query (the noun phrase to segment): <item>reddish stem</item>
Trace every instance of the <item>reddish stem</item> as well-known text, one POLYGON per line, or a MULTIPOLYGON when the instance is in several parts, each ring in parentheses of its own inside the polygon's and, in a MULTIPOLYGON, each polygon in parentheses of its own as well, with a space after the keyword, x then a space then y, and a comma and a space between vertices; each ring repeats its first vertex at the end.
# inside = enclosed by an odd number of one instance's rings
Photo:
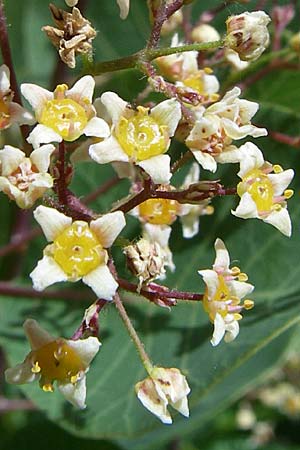
POLYGON ((184 0, 174 0, 172 4, 166 5, 164 0, 161 5, 155 13, 154 16, 154 23, 152 28, 150 37, 148 42, 147 49, 156 48, 159 44, 161 32, 162 27, 165 21, 169 18, 179 9, 183 6, 184 0))
POLYGON ((300 148, 300 136, 296 137, 291 136, 278 132, 273 131, 269 131, 269 134, 271 138, 278 142, 289 145, 290 146, 296 148, 300 148))

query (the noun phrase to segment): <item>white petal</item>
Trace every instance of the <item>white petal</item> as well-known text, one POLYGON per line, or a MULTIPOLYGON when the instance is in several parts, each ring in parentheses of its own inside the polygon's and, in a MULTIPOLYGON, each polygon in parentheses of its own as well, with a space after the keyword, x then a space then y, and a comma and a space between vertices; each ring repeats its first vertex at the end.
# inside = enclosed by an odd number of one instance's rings
POLYGON ((124 151, 117 140, 114 136, 110 136, 110 137, 101 142, 94 144, 89 147, 89 154, 91 158, 95 161, 100 164, 104 164, 117 161, 118 162, 128 162, 129 160, 128 155, 124 151))
POLYGON ((141 382, 137 383, 135 387, 138 399, 140 400, 144 407, 148 409, 152 413, 158 417, 164 424, 172 424, 172 419, 167 409, 167 405, 168 403, 166 397, 162 397, 158 394, 154 383, 151 378, 147 378, 141 382))
POLYGON ((47 172, 49 168, 50 162, 50 157, 55 150, 55 146, 50 144, 46 145, 44 145, 40 147, 33 151, 30 155, 30 159, 32 163, 36 166, 40 173, 41 172, 47 172))
POLYGON ((172 230, 170 226, 166 225, 157 225, 148 223, 144 223, 146 224, 143 224, 143 232, 144 230, 143 236, 151 242, 156 242, 163 248, 167 246, 169 241, 170 234, 172 230))
POLYGON ((90 287, 96 294, 99 298, 107 300, 112 300, 113 297, 118 287, 118 284, 112 275, 109 269, 106 265, 101 265, 83 277, 82 281, 90 287))
POLYGON ((181 399, 174 403, 175 402, 170 402, 171 406, 176 410, 186 417, 189 417, 189 410, 187 397, 185 397, 181 399))
POLYGON ((250 124, 248 124, 240 126, 231 120, 226 118, 222 118, 222 121, 224 129, 227 135, 232 139, 241 139, 246 137, 247 136, 257 137, 266 136, 268 133, 266 129, 262 128, 255 127, 254 125, 250 124))
POLYGON ((47 287, 57 282, 63 281, 67 281, 68 277, 58 264, 57 264, 53 258, 45 255, 38 263, 34 270, 30 274, 33 284, 33 288, 38 291, 42 291, 47 287))
POLYGON ((272 183, 274 190, 274 195, 277 196, 281 195, 287 187, 288 187, 294 176, 294 170, 290 169, 289 169, 282 172, 275 174, 269 174, 268 177, 272 183))
POLYGON ((121 19, 126 19, 127 16, 129 11, 130 1, 131 0, 117 0, 118 6, 119 4, 120 11, 120 15, 121 19))
POLYGON ((248 295, 249 294, 254 290, 254 286, 249 283, 237 281, 238 280, 227 281, 230 290, 230 294, 241 299, 248 295))
POLYGON ((91 221, 90 226, 91 230, 96 234, 101 244, 104 248, 108 248, 112 246, 113 243, 124 227, 125 227, 126 223, 124 214, 120 211, 107 214, 95 220, 91 221))
POLYGON ((17 123, 21 125, 25 124, 32 125, 36 123, 36 120, 34 116, 28 111, 24 108, 18 104, 12 101, 9 105, 9 112, 11 117, 11 121, 17 123))
POLYGON ((215 160, 219 163, 235 163, 240 161, 241 159, 241 154, 240 149, 233 145, 230 145, 223 150, 223 152, 216 156, 215 155, 215 160))
POLYGON ((180 105, 178 101, 174 99, 169 99, 160 103, 152 109, 150 115, 161 125, 167 126, 167 130, 170 137, 174 135, 179 122, 181 118, 181 109, 180 105))
POLYGON ((5 379, 7 383, 14 384, 20 384, 29 383, 37 379, 39 375, 38 374, 34 374, 31 370, 32 366, 29 360, 25 360, 24 362, 6 370, 5 371, 5 379))
POLYGON ((170 169, 170 157, 167 155, 159 155, 137 163, 138 166, 142 167, 145 171, 151 177, 152 181, 156 184, 168 184, 172 176, 170 169))
POLYGON ((91 337, 85 338, 87 339, 71 340, 67 340, 67 344, 74 349, 80 358, 86 368, 89 367, 90 364, 93 359, 99 350, 101 344, 97 337, 89 336, 91 337))
POLYGON ((217 312, 214 321, 214 330, 213 335, 211 341, 210 341, 213 346, 217 346, 220 342, 224 336, 225 332, 225 324, 224 320, 220 314, 218 313, 217 312))
POLYGON ((281 208, 281 210, 272 212, 269 216, 264 219, 263 220, 263 221, 272 225, 276 228, 282 233, 288 237, 290 237, 292 232, 292 226, 289 214, 287 208, 281 208))
POLYGON ((94 91, 95 83, 95 81, 93 77, 89 75, 86 75, 77 81, 72 88, 67 91, 66 92, 66 96, 73 99, 78 102, 78 101, 86 99, 91 103, 92 103, 92 99, 94 91))
POLYGON ((193 162, 188 173, 184 180, 183 185, 182 184, 181 188, 188 188, 191 184, 195 183, 199 180, 200 174, 200 169, 198 164, 193 162))
POLYGON ((231 209, 231 213, 237 217, 244 218, 242 219, 253 218, 259 218, 259 217, 256 204, 249 193, 247 192, 242 195, 242 196, 238 205, 235 211, 231 209))
POLYGON ((230 263, 230 259, 229 254, 225 245, 223 241, 219 238, 217 238, 215 242, 215 246, 216 256, 213 268, 215 270, 219 268, 225 270, 226 272, 229 268, 230 263))
POLYGON ((5 94, 10 88, 10 72, 8 67, 4 64, 0 66, 0 94, 5 94))
POLYGON ((82 378, 74 384, 70 383, 65 383, 57 382, 57 386, 59 390, 66 399, 72 404, 80 409, 86 409, 85 399, 86 401, 86 377, 84 374, 82 378))
POLYGON ((225 327, 226 331, 224 340, 227 344, 228 343, 232 341, 236 338, 239 333, 239 325, 238 321, 234 320, 228 324, 225 324, 225 327))
POLYGON ((110 129, 107 123, 102 119, 98 117, 92 117, 94 118, 90 119, 83 131, 83 134, 87 136, 99 137, 100 138, 105 138, 109 137, 110 133, 110 129))
POLYGON ((72 218, 66 216, 62 213, 53 208, 46 207, 41 205, 36 208, 34 212, 34 216, 37 221, 41 227, 46 238, 49 242, 54 240, 57 236, 63 232, 65 228, 66 228, 72 224, 72 218))
POLYGON ((125 101, 116 94, 117 93, 111 92, 106 92, 102 94, 101 99, 102 102, 106 108, 112 120, 113 124, 117 124, 119 121, 121 117, 125 112, 128 102, 125 101))
POLYGON ((202 276, 205 283, 207 287, 208 295, 208 299, 212 299, 215 295, 219 285, 219 283, 218 274, 213 270, 208 269, 204 270, 201 270, 197 272, 202 276))
POLYGON ((180 220, 182 224, 183 236, 183 237, 188 239, 193 237, 198 234, 199 230, 199 216, 194 214, 188 214, 186 215, 181 217, 180 220))
POLYGON ((47 144, 53 142, 62 142, 62 138, 60 135, 50 128, 44 125, 40 124, 38 124, 32 131, 29 135, 27 139, 27 143, 28 142, 35 148, 39 147, 41 143, 42 144, 47 144))
POLYGON ((3 150, 0 151, 0 160, 1 164, 0 168, 1 172, 1 175, 5 177, 9 175, 17 169, 19 165, 25 158, 25 153, 18 149, 9 145, 5 145, 3 150))
POLYGON ((263 154, 259 148, 255 144, 248 142, 239 147, 240 155, 240 170, 237 175, 242 178, 250 171, 256 168, 260 168, 264 163, 264 158, 263 154))
POLYGON ((21 92, 22 94, 30 104, 34 110, 37 116, 40 112, 46 102, 46 101, 54 99, 53 98, 53 93, 37 85, 28 83, 24 83, 22 84, 21 85, 21 92))
POLYGON ((217 165, 216 161, 213 156, 200 150, 194 149, 189 149, 191 150, 194 156, 197 161, 203 168, 203 169, 208 170, 214 173, 215 173, 217 169, 217 165))
POLYGON ((55 340, 56 339, 47 332, 47 331, 42 328, 36 320, 32 319, 26 319, 26 320, 23 325, 24 330, 27 338, 30 344, 32 350, 35 350, 55 340))

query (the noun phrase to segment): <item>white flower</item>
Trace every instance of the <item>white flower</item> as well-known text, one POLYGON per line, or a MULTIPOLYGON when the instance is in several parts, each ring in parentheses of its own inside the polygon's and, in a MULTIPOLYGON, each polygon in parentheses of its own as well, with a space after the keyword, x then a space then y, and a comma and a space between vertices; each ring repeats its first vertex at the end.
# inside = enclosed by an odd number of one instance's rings
POLYGON ((53 392, 54 388, 52 383, 56 382, 59 390, 65 398, 75 406, 81 409, 85 409, 86 391, 86 374, 89 369, 89 365, 97 353, 101 344, 96 337, 90 337, 80 340, 68 340, 61 338, 54 338, 46 331, 33 319, 27 319, 24 324, 24 330, 31 347, 31 351, 26 357, 24 362, 6 370, 5 372, 6 382, 14 384, 20 384, 29 383, 35 380, 39 379, 40 387, 46 392, 53 392))
POLYGON ((224 243, 220 238, 215 241, 216 258, 212 270, 201 270, 197 272, 202 276, 206 286, 203 302, 203 306, 214 326, 213 336, 211 340, 213 346, 217 346, 225 335, 225 342, 229 342, 235 339, 239 332, 239 320, 243 318, 240 313, 243 309, 250 309, 255 305, 253 301, 246 299, 243 304, 239 304, 241 299, 252 292, 255 287, 250 284, 245 282, 248 278, 246 274, 241 272, 238 267, 229 268, 230 262, 229 255, 224 243))
MULTIPOLYGON (((210 204, 211 199, 206 199, 196 204, 180 204, 179 212, 180 220, 182 225, 183 235, 184 238, 192 238, 198 233, 199 229, 199 220, 200 216, 205 215, 210 215, 214 213, 214 208, 210 204)), ((187 175, 181 188, 184 189, 188 188, 191 184, 199 182, 200 169, 198 163, 193 163, 187 175)))
POLYGON ((271 20, 269 16, 264 11, 255 11, 253 12, 245 12, 239 15, 229 17, 226 22, 227 29, 226 44, 227 46, 238 53, 241 60, 248 61, 256 60, 264 51, 268 47, 270 39, 267 26, 271 20))
POLYGON ((190 149, 198 162, 204 169, 214 172, 217 170, 217 163, 234 163, 240 161, 240 150, 231 141, 244 138, 247 136, 258 137, 267 135, 267 130, 263 128, 258 128, 251 124, 251 120, 257 111, 259 107, 258 103, 238 98, 241 92, 240 88, 236 87, 228 91, 221 101, 215 103, 197 114, 198 117, 193 128, 186 140, 186 144, 190 149))
POLYGON ((140 106, 135 110, 129 107, 127 103, 116 94, 112 92, 107 92, 101 95, 101 100, 111 118, 112 125, 110 137, 102 141, 90 146, 89 153, 92 159, 101 164, 115 162, 129 162, 137 165, 150 175, 154 183, 163 184, 168 183, 171 177, 170 164, 170 157, 165 154, 170 146, 171 138, 174 134, 181 116, 181 109, 179 103, 174 99, 166 100, 160 103, 152 109, 144 108, 140 106))
POLYGON ((271 164, 265 161, 262 153, 259 148, 252 143, 249 142, 240 147, 241 154, 240 169, 238 176, 243 180, 238 185, 237 192, 241 199, 239 204, 236 210, 231 212, 236 216, 243 218, 258 218, 267 223, 271 224, 284 234, 289 237, 291 236, 291 222, 287 207, 287 200, 293 195, 293 191, 287 188, 294 176, 294 171, 290 169, 284 171, 280 166, 271 164))
POLYGON ((233 50, 229 48, 225 48, 224 55, 225 58, 228 63, 230 63, 233 68, 238 71, 244 70, 249 64, 249 62, 241 60, 238 53, 233 50))
POLYGON ((25 83, 21 85, 21 92, 34 109, 38 124, 30 134, 27 140, 36 148, 42 143, 58 142, 67 141, 71 142, 77 139, 82 135, 103 138, 109 136, 109 128, 106 122, 100 118, 96 116, 96 111, 91 102, 95 85, 95 81, 91 76, 87 75, 78 80, 70 90, 66 84, 58 85, 53 93, 37 85, 25 83))
POLYGON ((20 105, 12 101, 14 94, 10 88, 10 72, 8 67, 4 64, 0 66, 0 131, 8 128, 14 123, 21 125, 27 124, 31 125, 35 123, 35 120, 31 113, 30 113, 20 105))
POLYGON ((128 15, 130 6, 130 0, 117 0, 118 5, 120 9, 120 16, 122 19, 126 19, 128 15))
POLYGON ((122 212, 109 213, 89 223, 78 220, 74 221, 69 217, 52 208, 40 206, 34 211, 34 216, 42 228, 47 240, 54 243, 48 245, 44 250, 44 256, 30 275, 32 279, 34 289, 40 291, 57 282, 64 281, 76 282, 80 279, 92 289, 98 297, 107 300, 112 300, 118 286, 107 265, 109 255, 105 249, 110 247, 125 225, 125 218, 122 212))
POLYGON ((19 207, 25 209, 30 208, 38 198, 42 197, 46 190, 53 186, 53 180, 48 171, 50 163, 50 157, 56 148, 52 145, 44 145, 30 153, 30 157, 26 157, 25 153, 14 147, 7 145, 0 152, 0 191, 3 191, 10 199, 15 200, 19 207))
POLYGON ((189 418, 189 411, 187 397, 190 391, 186 378, 177 368, 170 368, 154 367, 150 372, 149 377, 136 384, 135 389, 138 397, 141 402, 149 411, 155 415, 165 424, 172 424, 172 419, 166 406, 170 405, 184 416, 189 418))

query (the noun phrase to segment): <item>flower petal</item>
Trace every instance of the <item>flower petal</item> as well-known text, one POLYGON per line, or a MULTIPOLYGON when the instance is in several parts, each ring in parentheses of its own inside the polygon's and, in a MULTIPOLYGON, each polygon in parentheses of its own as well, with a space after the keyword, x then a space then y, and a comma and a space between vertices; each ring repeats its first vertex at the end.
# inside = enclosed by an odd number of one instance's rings
POLYGON ((239 333, 239 325, 238 321, 234 320, 227 324, 225 324, 226 333, 225 334, 224 340, 227 344, 228 343, 232 341, 236 338, 239 333))
POLYGON ((227 271, 229 268, 230 263, 230 259, 229 254, 225 245, 223 241, 219 238, 217 238, 215 242, 215 246, 216 256, 215 261, 213 265, 213 270, 219 271, 217 270, 220 269, 223 271, 227 271))
POLYGON ((86 409, 85 399, 86 401, 86 377, 84 374, 81 379, 74 384, 70 383, 65 383, 57 382, 57 386, 62 395, 72 404, 80 409, 86 409))
POLYGON ((68 277, 58 264, 57 264, 53 258, 45 255, 38 263, 34 270, 30 274, 33 284, 33 288, 38 291, 42 291, 47 287, 57 282, 63 281, 67 281, 68 277))
POLYGON ((217 312, 214 321, 214 330, 213 335, 211 341, 210 341, 213 346, 217 346, 223 338, 225 333, 225 324, 224 320, 220 314, 218 313, 217 312))
POLYGON ((237 217, 244 218, 242 219, 253 218, 259 218, 256 204, 249 193, 245 192, 242 196, 238 205, 235 211, 231 209, 231 213, 237 217))
POLYGON ((3 63, 0 67, 0 94, 5 94, 10 88, 10 72, 8 66, 7 66, 4 64, 3 63))
POLYGON ((4 150, 0 150, 1 173, 1 174, 4 178, 8 176, 17 169, 20 163, 24 160, 25 160, 25 153, 20 150, 19 149, 9 145, 5 145, 3 149, 4 150))
POLYGON ((216 172, 217 168, 217 163, 213 156, 200 150, 194 149, 189 149, 191 150, 194 156, 197 161, 203 168, 203 169, 208 170, 214 173, 216 172))
POLYGON ((104 164, 112 162, 128 162, 129 160, 128 155, 124 151, 117 140, 114 136, 110 136, 110 137, 101 142, 94 144, 89 147, 89 154, 91 158, 95 161, 100 164, 104 164))
POLYGON ((110 91, 103 93, 101 96, 101 100, 103 104, 106 108, 112 120, 112 124, 117 124, 119 121, 122 115, 125 113, 128 102, 125 101, 115 93, 113 92, 108 92, 110 91))
POLYGON ((287 187, 288 187, 294 176, 294 170, 290 169, 289 169, 282 172, 275 174, 269 174, 268 177, 270 180, 273 186, 274 190, 274 195, 277 196, 281 195, 287 187))
POLYGON ((155 184, 168 184, 172 176, 170 169, 170 157, 167 155, 158 155, 138 163, 136 164, 146 171, 150 177, 155 184))
POLYGON ((53 208, 46 207, 41 205, 35 209, 34 213, 34 217, 41 227, 46 238, 49 242, 54 240, 57 236, 63 232, 65 228, 66 228, 72 224, 72 218, 66 216, 62 213, 53 208))
POLYGON ((180 219, 182 226, 183 237, 189 239, 193 237, 198 234, 199 230, 199 223, 200 225, 199 215, 193 214, 186 214, 188 215, 181 216, 180 219))
POLYGON ((250 171, 254 169, 259 168, 264 165, 264 158, 263 154, 259 148, 254 144, 250 142, 247 142, 239 148, 240 154, 240 170, 237 175, 242 178, 250 171))
POLYGON ((175 99, 169 99, 160 103, 152 109, 150 114, 152 118, 153 118, 161 125, 166 125, 170 138, 174 135, 179 122, 181 118, 181 108, 179 102, 175 99))
POLYGON ((113 297, 118 287, 118 284, 112 275, 109 269, 106 265, 101 265, 83 277, 82 281, 90 287, 96 294, 99 298, 107 300, 112 300, 113 297))
POLYGON ((63 139, 60 135, 50 128, 44 125, 38 123, 28 136, 27 141, 29 143, 35 148, 37 148, 42 144, 47 144, 53 142, 62 142, 63 139))
POLYGON ((121 19, 126 19, 129 11, 130 1, 131 0, 117 0, 118 6, 119 4, 120 11, 120 15, 121 19))
POLYGON ((204 281, 207 287, 207 292, 209 301, 212 297, 213 299, 215 295, 219 285, 218 275, 214 270, 206 269, 204 270, 199 270, 198 273, 203 277, 203 281, 204 281))
POLYGON ((22 94, 30 104, 34 110, 36 115, 40 114, 41 110, 46 102, 53 99, 53 93, 37 85, 28 83, 25 83, 21 84, 21 92, 22 94))
POLYGON ((147 409, 161 420, 165 424, 172 424, 172 419, 167 409, 168 402, 165 396, 161 398, 158 394, 156 388, 155 384, 151 378, 146 378, 146 379, 136 384, 135 388, 138 398, 146 409, 147 409))
POLYGON ((24 330, 27 338, 30 344, 32 350, 35 350, 55 340, 55 338, 51 336, 48 332, 41 327, 36 320, 32 319, 26 319, 23 325, 24 330))
POLYGON ((5 379, 7 383, 14 384, 23 384, 32 382, 37 379, 39 375, 32 372, 31 370, 32 366, 29 360, 25 360, 24 362, 13 367, 5 370, 5 379))
POLYGON ((86 368, 89 367, 90 364, 93 359, 99 350, 101 344, 97 337, 91 336, 85 339, 71 340, 67 340, 67 344, 76 351, 82 362, 86 368))
POLYGON ((83 134, 87 136, 99 137, 100 138, 105 138, 109 137, 110 133, 110 129, 107 123, 102 119, 98 117, 92 117, 94 118, 90 119, 83 131, 83 134))
POLYGON ((276 228, 287 237, 291 237, 292 231, 292 226, 290 217, 287 208, 282 207, 279 211, 275 211, 273 212, 265 218, 264 217, 263 221, 272 225, 276 228))
POLYGON ((230 294, 241 299, 248 295, 249 294, 254 290, 254 286, 249 283, 237 281, 238 280, 227 281, 230 290, 230 294))
POLYGON ((9 111, 11 118, 11 122, 14 122, 19 124, 20 125, 29 124, 27 125, 32 125, 36 123, 36 120, 34 116, 28 111, 17 103, 13 102, 12 101, 9 105, 9 111))
POLYGON ((66 96, 67 98, 71 98, 78 102, 87 99, 91 104, 94 91, 95 85, 95 81, 93 77, 89 75, 86 75, 81 78, 74 84, 72 88, 66 91, 66 96))
POLYGON ((50 157, 55 150, 55 146, 50 144, 46 145, 44 145, 40 147, 33 151, 30 155, 30 159, 32 163, 36 166, 40 173, 41 172, 47 172, 49 168, 50 162, 50 157))
POLYGON ((90 226, 91 230, 96 234, 101 244, 105 248, 109 248, 113 243, 124 227, 125 227, 126 223, 124 214, 120 210, 112 213, 107 214, 95 220, 91 221, 90 226))

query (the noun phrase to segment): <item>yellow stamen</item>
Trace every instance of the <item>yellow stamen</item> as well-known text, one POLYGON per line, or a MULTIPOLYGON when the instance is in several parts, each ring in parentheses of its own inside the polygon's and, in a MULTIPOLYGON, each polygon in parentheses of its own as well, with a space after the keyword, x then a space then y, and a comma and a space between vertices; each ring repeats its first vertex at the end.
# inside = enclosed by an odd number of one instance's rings
POLYGON ((242 282, 246 282, 248 279, 248 278, 247 274, 243 273, 240 273, 238 276, 238 281, 242 282))
POLYGON ((44 392, 54 392, 54 389, 52 384, 50 383, 46 383, 48 384, 44 384, 42 387, 42 388, 44 392))
POLYGON ((247 310, 249 310, 253 308, 254 306, 254 301, 250 300, 251 299, 246 299, 243 304, 244 308, 247 310))
POLYGON ((235 266, 231 268, 231 272, 233 276, 238 276, 241 272, 240 268, 236 266, 235 266))
POLYGON ((75 374, 77 375, 71 376, 70 380, 72 384, 76 384, 79 378, 80 378, 79 374, 75 374))
POLYGON ((294 194, 294 191, 292 189, 288 189, 284 191, 284 196, 286 199, 290 199, 294 194))
POLYGON ((277 174, 283 172, 283 168, 279 165, 277 164, 273 166, 273 170, 275 174, 277 174))
POLYGON ((36 361, 32 367, 31 370, 31 372, 35 373, 39 373, 41 370, 41 369, 37 361, 36 361))
POLYGON ((203 69, 206 74, 212 74, 213 72, 213 71, 210 67, 206 67, 203 69))
POLYGON ((233 316, 234 316, 234 320, 237 320, 238 321, 242 319, 244 317, 242 315, 238 313, 234 313, 233 316))

